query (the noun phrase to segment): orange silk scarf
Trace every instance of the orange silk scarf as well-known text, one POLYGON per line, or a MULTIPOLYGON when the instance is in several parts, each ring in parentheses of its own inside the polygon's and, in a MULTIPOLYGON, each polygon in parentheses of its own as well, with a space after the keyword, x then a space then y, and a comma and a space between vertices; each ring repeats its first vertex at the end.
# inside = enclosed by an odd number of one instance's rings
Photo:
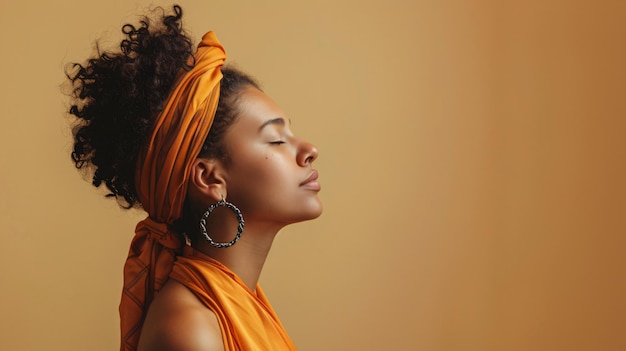
POLYGON ((126 351, 136 350, 146 311, 155 295, 167 280, 177 254, 182 250, 183 243, 180 237, 170 230, 170 225, 181 217, 191 165, 200 152, 211 127, 219 98, 221 74, 221 67, 226 59, 225 50, 212 31, 203 36, 194 57, 196 62, 192 69, 182 75, 170 95, 163 110, 156 118, 147 148, 139 157, 136 175, 136 189, 143 208, 148 212, 148 217, 137 224, 124 270, 124 284, 120 306, 121 328, 121 350, 126 351))
POLYGON ((253 292, 233 272, 219 262, 190 247, 186 246, 183 255, 178 257, 170 276, 191 290, 204 305, 215 313, 221 328, 225 351, 248 350, 293 351, 297 350, 271 306, 259 285, 255 286, 257 291, 253 292))

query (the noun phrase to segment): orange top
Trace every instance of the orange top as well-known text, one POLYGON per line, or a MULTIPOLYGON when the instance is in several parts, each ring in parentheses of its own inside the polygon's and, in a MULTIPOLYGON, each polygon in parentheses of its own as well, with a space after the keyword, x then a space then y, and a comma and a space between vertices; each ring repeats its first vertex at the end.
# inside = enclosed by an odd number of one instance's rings
POLYGON ((124 270, 124 284, 120 306, 121 328, 121 350, 126 351, 136 350, 145 314, 153 298, 167 280, 177 254, 182 251, 182 239, 170 229, 170 225, 181 217, 184 200, 186 196, 189 173, 192 163, 198 155, 210 130, 219 99, 221 72, 220 68, 226 59, 224 48, 211 31, 204 35, 194 56, 193 69, 182 72, 162 111, 156 118, 146 149, 139 155, 136 173, 136 189, 143 207, 148 213, 148 218, 138 222, 124 270))
POLYGON ((183 255, 178 257, 170 276, 191 290, 204 305, 216 314, 221 328, 222 337, 226 351, 237 350, 259 350, 288 351, 297 349, 289 337, 259 285, 253 293, 233 272, 219 262, 186 245, 183 255))

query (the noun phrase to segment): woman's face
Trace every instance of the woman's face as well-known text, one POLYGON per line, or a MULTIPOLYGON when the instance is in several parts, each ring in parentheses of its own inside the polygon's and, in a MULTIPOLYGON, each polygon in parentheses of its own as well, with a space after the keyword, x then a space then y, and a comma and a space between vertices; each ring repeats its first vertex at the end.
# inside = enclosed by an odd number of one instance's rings
POLYGON ((256 88, 248 87, 243 91, 239 100, 240 114, 224 135, 224 144, 228 153, 229 161, 226 174, 227 200, 239 207, 242 211, 247 224, 254 222, 261 224, 281 226, 318 217, 323 210, 318 195, 321 186, 317 180, 317 172, 313 169, 312 164, 318 156, 318 150, 311 144, 295 136, 290 129, 290 121, 272 99, 256 88))

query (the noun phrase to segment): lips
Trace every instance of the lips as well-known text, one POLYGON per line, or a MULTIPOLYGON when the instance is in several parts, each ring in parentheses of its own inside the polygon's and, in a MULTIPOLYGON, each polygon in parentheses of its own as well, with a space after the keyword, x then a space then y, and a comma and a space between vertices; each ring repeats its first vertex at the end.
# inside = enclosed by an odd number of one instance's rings
POLYGON ((308 189, 317 191, 321 190, 321 186, 317 179, 318 179, 319 175, 317 171, 313 170, 306 180, 301 183, 300 186, 308 189))

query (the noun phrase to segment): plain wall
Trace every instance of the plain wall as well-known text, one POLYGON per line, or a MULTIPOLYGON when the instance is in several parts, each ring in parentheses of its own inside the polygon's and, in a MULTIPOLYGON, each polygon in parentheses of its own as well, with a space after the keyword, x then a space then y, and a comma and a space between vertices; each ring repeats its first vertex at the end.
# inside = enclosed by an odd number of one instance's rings
MULTIPOLYGON (((214 30, 226 48, 229 60, 255 76, 292 119, 295 132, 315 143, 321 152, 318 162, 325 213, 317 220, 287 227, 277 238, 262 277, 262 284, 288 331, 301 350, 626 350, 626 237, 626 136, 625 2, 525 1, 286 1, 182 1, 185 26, 197 40, 208 30, 214 30)), ((103 37, 102 46, 118 45, 122 23, 135 22, 150 1, 3 1, 0 7, 0 117, 0 222, 3 232, 0 259, 0 350, 113 350, 118 348, 118 307, 122 278, 122 267, 140 212, 123 211, 89 184, 74 168, 69 157, 71 142, 66 99, 61 91, 66 64, 87 58, 96 39, 103 37)))

